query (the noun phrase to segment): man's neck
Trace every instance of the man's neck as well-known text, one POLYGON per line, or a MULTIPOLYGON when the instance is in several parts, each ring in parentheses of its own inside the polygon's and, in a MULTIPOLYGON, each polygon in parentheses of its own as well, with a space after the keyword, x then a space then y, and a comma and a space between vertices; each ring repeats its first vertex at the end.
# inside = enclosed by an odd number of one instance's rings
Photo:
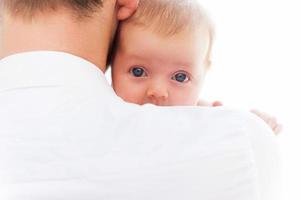
POLYGON ((74 16, 68 15, 64 10, 61 12, 57 11, 56 13, 35 16, 31 21, 5 15, 2 20, 1 36, 0 40, 0 58, 13 54, 22 52, 43 50, 56 51, 63 51, 83 58, 91 62, 104 71, 106 63, 107 53, 111 37, 112 27, 106 26, 99 17, 83 19, 83 21, 76 21, 74 16))

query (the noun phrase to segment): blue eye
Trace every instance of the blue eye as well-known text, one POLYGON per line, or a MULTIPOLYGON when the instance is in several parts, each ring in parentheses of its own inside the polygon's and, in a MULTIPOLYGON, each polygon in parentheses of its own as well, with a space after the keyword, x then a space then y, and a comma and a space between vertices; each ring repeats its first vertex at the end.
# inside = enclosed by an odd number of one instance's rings
POLYGON ((183 83, 189 81, 189 80, 188 76, 184 73, 177 73, 171 78, 174 80, 178 82, 183 83))
POLYGON ((145 70, 143 68, 139 67, 133 67, 130 72, 131 72, 132 75, 136 77, 139 77, 146 76, 145 70))

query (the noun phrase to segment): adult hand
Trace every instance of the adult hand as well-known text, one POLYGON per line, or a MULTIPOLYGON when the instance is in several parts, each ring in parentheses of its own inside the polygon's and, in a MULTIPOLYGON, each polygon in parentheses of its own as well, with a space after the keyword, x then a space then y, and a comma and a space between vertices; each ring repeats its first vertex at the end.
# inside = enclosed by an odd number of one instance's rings
POLYGON ((117 15, 118 20, 124 20, 128 18, 133 15, 138 6, 139 0, 117 0, 117 4, 118 8, 117 15))

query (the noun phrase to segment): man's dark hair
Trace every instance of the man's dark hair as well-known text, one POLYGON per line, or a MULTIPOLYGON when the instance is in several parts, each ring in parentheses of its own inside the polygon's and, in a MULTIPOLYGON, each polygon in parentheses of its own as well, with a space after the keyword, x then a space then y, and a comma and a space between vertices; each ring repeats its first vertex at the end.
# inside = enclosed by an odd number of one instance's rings
POLYGON ((58 9, 63 7, 69 9, 73 12, 79 17, 83 17, 91 15, 91 13, 95 11, 95 9, 101 6, 102 6, 103 0, 0 0, 1 6, 11 14, 14 16, 27 17, 33 17, 35 14, 40 13, 47 11, 54 11, 58 9))

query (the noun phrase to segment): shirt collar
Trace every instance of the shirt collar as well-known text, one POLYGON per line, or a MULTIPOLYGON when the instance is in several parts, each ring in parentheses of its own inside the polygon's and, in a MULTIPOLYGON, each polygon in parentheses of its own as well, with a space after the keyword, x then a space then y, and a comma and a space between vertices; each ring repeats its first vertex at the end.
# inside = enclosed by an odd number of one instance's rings
POLYGON ((68 53, 52 51, 33 51, 31 52, 27 52, 15 54, 4 58, 0 60, 0 90, 13 88, 16 87, 45 86, 49 86, 70 85, 74 86, 83 84, 88 85, 100 84, 104 87, 112 89, 107 81, 103 72, 95 65, 84 59, 68 53))

